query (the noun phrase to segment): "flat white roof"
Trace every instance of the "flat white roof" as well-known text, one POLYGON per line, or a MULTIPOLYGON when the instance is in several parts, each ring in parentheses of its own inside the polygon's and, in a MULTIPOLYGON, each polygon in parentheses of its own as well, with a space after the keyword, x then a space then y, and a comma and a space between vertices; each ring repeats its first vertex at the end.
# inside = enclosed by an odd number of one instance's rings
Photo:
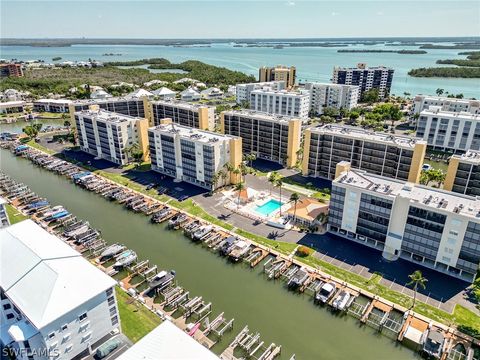
POLYGON ((154 132, 166 134, 177 135, 181 136, 182 138, 189 139, 193 141, 201 142, 206 143, 215 143, 219 141, 229 141, 230 139, 237 138, 234 136, 226 135, 218 133, 202 130, 185 126, 179 125, 175 123, 171 123, 169 124, 164 124, 158 125, 154 127, 149 128, 149 130, 154 132))
POLYGON ((310 129, 312 133, 328 134, 328 135, 345 137, 388 144, 413 149, 416 143, 425 143, 423 139, 406 136, 402 136, 368 130, 357 127, 328 124, 327 125, 312 127, 310 129))
POLYGON ((167 320, 154 329, 139 341, 118 357, 117 360, 157 360, 161 359, 170 360, 219 360, 219 357, 198 342, 186 333, 167 320))
POLYGON ((142 119, 140 118, 131 116, 105 110, 101 109, 97 110, 92 110, 83 110, 75 112, 75 114, 87 116, 91 118, 95 118, 98 121, 103 121, 113 123, 130 122, 136 121, 142 119))
POLYGON ((428 207, 437 212, 451 212, 468 217, 480 222, 480 197, 474 197, 411 183, 371 174, 361 170, 352 170, 342 173, 338 178, 334 180, 334 184, 343 184, 377 194, 380 196, 387 197, 394 199, 398 196, 409 198, 413 205, 416 203, 424 207, 428 207))
POLYGON ((458 158, 461 162, 470 163, 476 165, 480 165, 480 151, 470 150, 468 150, 465 154, 459 155, 454 155, 451 157, 458 158))
POLYGON ((301 97, 310 97, 310 94, 305 91, 305 93, 304 93, 297 91, 291 91, 283 89, 284 90, 274 90, 270 88, 262 88, 251 91, 251 94, 273 94, 282 96, 301 97))
POLYGON ((184 101, 172 99, 165 99, 167 100, 162 100, 152 101, 150 102, 154 105, 162 105, 176 107, 184 109, 193 110, 197 110, 201 108, 209 108, 213 109, 213 107, 202 104, 197 104, 191 103, 184 101))
POLYGON ((114 286, 116 282, 87 261, 80 254, 58 238, 52 235, 31 220, 26 220, 0 230, 0 286, 8 297, 21 311, 36 328, 40 329, 94 297, 114 286))
POLYGON ((0 102, 0 108, 7 108, 12 107, 21 106, 25 105, 25 101, 10 101, 6 102, 0 102))
POLYGON ((233 110, 225 111, 225 114, 242 117, 258 119, 259 120, 275 122, 282 123, 288 123, 288 121, 299 118, 288 116, 275 114, 271 114, 252 110, 243 109, 241 110, 233 110))
POLYGON ((60 104, 68 104, 72 103, 72 100, 66 99, 40 99, 33 102, 36 103, 43 103, 60 104))
POLYGON ((468 120, 476 120, 474 121, 480 120, 480 116, 479 114, 475 114, 468 112, 462 111, 458 112, 446 111, 442 110, 440 106, 436 107, 437 106, 430 106, 429 108, 421 111, 420 114, 422 116, 431 116, 451 118, 462 118, 468 120))

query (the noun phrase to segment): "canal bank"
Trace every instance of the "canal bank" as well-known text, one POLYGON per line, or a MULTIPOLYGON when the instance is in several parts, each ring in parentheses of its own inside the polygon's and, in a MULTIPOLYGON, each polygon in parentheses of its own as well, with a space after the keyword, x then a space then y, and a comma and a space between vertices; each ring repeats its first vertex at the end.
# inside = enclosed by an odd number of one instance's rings
MULTIPOLYGON (((378 336, 372 328, 358 326, 358 322, 353 318, 335 316, 325 308, 317 308, 309 297, 284 291, 282 283, 268 282, 264 279, 261 268, 250 270, 242 269, 242 265, 233 265, 190 242, 179 233, 167 231, 163 225, 151 225, 146 217, 129 213, 119 206, 105 201, 93 194, 75 187, 67 180, 34 166, 24 159, 16 158, 6 151, 2 150, 2 170, 9 174, 19 181, 25 182, 37 193, 50 199, 52 203, 62 204, 79 217, 90 221, 93 226, 102 230, 103 237, 110 242, 121 242, 138 253, 140 258, 148 259, 165 269, 173 269, 177 271, 180 283, 191 291, 202 296, 212 302, 216 311, 225 311, 227 317, 234 317, 237 332, 247 323, 252 330, 259 331, 266 340, 282 344, 284 357, 296 352, 298 358, 308 359, 318 357, 330 359, 343 358, 369 359, 374 358, 407 359, 415 356, 412 352, 383 336, 378 336)), ((225 337, 225 342, 232 340, 225 337)))

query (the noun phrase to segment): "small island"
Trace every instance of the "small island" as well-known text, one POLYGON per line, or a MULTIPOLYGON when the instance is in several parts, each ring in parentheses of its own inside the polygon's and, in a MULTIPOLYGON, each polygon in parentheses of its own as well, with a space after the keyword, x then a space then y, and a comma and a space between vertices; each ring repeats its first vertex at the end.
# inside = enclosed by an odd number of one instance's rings
POLYGON ((102 56, 122 56, 122 54, 120 53, 106 53, 102 54, 102 56))
POLYGON ((467 59, 445 59, 436 61, 437 64, 448 65, 455 65, 458 67, 445 67, 425 68, 413 69, 409 71, 408 75, 416 77, 446 77, 469 78, 480 78, 480 51, 472 51, 470 52, 461 52, 457 55, 467 55, 467 59))
POLYGON ((58 61, 62 59, 62 57, 54 57, 53 56, 52 61, 58 61))
POLYGON ((405 50, 407 49, 399 50, 391 50, 371 49, 340 49, 336 51, 339 53, 387 53, 408 54, 426 54, 427 52, 428 51, 422 50, 405 50))

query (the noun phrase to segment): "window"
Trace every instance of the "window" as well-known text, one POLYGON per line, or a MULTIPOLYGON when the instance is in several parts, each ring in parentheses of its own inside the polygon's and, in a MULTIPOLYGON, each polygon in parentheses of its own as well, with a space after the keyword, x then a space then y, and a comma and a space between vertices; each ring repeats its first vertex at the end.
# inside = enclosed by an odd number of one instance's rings
POLYGON ((48 334, 48 338, 51 339, 55 337, 55 333, 53 332, 52 332, 48 334))
POLYGON ((74 345, 69 344, 71 345, 68 345, 65 349, 65 353, 68 353, 72 350, 73 346, 74 345))
POLYGON ((6 318, 9 320, 13 319, 15 317, 12 313, 8 313, 7 315, 6 313, 6 318))
POLYGON ((62 326, 61 329, 63 331, 64 331, 68 328, 67 324, 66 324, 62 326))
POLYGON ((443 256, 442 259, 442 261, 447 262, 449 263, 451 260, 451 258, 449 257, 443 256))
POLYGON ((65 335, 64 336, 62 340, 62 343, 64 343, 70 340, 71 338, 71 334, 69 333, 65 335))
POLYGON ((458 232, 456 231, 451 230, 450 232, 449 230, 449 234, 454 236, 458 236, 458 232))
POLYGON ((79 316, 79 320, 80 322, 86 319, 87 317, 87 313, 84 313, 79 316))
POLYGON ((118 318, 119 317, 115 316, 111 319, 112 322, 112 326, 116 325, 117 323, 118 325, 118 318))
POLYGON ((11 304, 4 304, 3 307, 4 311, 5 310, 11 309, 11 304))

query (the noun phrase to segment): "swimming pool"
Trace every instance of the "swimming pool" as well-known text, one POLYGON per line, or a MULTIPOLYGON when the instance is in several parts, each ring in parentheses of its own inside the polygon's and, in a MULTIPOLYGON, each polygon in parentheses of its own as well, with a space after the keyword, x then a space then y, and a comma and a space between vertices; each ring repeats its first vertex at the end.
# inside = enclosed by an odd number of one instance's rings
POLYGON ((276 211, 281 207, 282 203, 277 200, 271 199, 259 207, 258 205, 254 210, 258 213, 264 216, 268 216, 272 213, 276 211))

